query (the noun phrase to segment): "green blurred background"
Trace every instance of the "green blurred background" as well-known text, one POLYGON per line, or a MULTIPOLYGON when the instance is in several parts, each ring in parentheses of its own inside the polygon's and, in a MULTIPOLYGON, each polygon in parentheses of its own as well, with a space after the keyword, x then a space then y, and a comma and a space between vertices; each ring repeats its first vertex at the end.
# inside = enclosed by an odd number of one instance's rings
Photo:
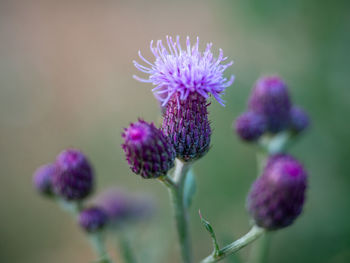
MULTIPOLYGON (((149 40, 164 39, 165 35, 199 37, 203 49, 205 42, 213 42, 214 49, 223 48, 225 54, 236 62, 226 74, 236 74, 236 83, 226 91, 227 107, 212 103, 210 116, 214 130, 211 151, 195 165, 198 184, 198 191, 192 208, 191 223, 196 260, 210 253, 211 245, 208 235, 201 226, 197 213, 198 208, 213 225, 221 242, 243 235, 249 228, 248 219, 244 206, 246 194, 256 175, 255 152, 253 148, 239 141, 231 129, 231 123, 245 107, 247 98, 254 81, 264 73, 278 73, 288 82, 294 101, 306 109, 312 118, 313 126, 291 150, 306 166, 310 175, 310 185, 304 213, 290 228, 274 233, 269 262, 350 262, 350 161, 349 123, 350 105, 349 73, 350 65, 350 1, 331 1, 309 0, 282 1, 272 0, 120 1, 0 1, 0 164, 2 172, 0 178, 0 262, 52 263, 73 262, 90 262, 94 257, 83 235, 74 222, 53 203, 38 196, 32 188, 31 177, 37 166, 52 161, 58 152, 67 147, 75 147, 83 150, 92 160, 98 176, 97 192, 108 186, 114 185, 124 187, 129 191, 153 195, 159 206, 154 223, 145 225, 138 230, 137 242, 145 242, 144 248, 157 248, 151 262, 179 262, 175 233, 172 224, 167 192, 158 182, 140 179, 129 171, 120 147, 122 127, 141 116, 149 121, 158 119, 159 109, 148 84, 139 83, 131 77, 137 72, 131 61, 136 58, 139 48, 150 59, 149 40)), ((250 248, 246 248, 240 255, 245 257, 250 248)))

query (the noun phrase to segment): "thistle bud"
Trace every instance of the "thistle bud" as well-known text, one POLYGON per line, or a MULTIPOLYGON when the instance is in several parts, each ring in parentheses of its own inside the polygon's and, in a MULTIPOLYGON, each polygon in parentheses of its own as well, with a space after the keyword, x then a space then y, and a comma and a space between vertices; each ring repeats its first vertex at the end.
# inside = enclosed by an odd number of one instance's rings
POLYGON ((242 140, 248 141, 256 141, 266 130, 266 122, 265 118, 261 115, 257 114, 253 112, 245 112, 238 117, 235 123, 235 128, 236 132, 242 140))
POLYGON ((79 224, 86 232, 90 233, 98 231, 102 229, 106 225, 108 221, 108 217, 104 210, 98 207, 92 207, 90 208, 84 209, 84 210, 80 212, 78 220, 79 224))
POLYGON ((253 184, 247 199, 247 209, 257 225, 269 230, 276 230, 291 225, 300 214, 304 203, 305 196, 305 192, 307 185, 307 174, 302 165, 292 157, 288 155, 275 155, 269 159, 263 173, 253 184))
POLYGON ((175 149, 178 158, 186 162, 198 159, 206 154, 209 151, 211 131, 207 108, 209 104, 207 103, 205 98, 197 93, 191 93, 186 100, 179 99, 180 94, 175 94, 168 103, 166 112, 163 120, 162 129, 165 135, 168 136, 175 149))
POLYGON ((46 196, 52 196, 54 195, 52 187, 52 178, 56 170, 55 165, 53 164, 47 164, 42 166, 41 166, 34 172, 33 179, 33 184, 36 190, 40 193, 46 196))
POLYGON ((289 123, 289 116, 291 104, 288 92, 287 86, 281 78, 277 76, 267 76, 259 79, 256 83, 249 100, 249 109, 257 113, 262 115, 266 118, 268 131, 274 133, 276 133, 286 129, 289 123))
POLYGON ((131 169, 134 173, 139 174, 144 178, 156 178, 164 175, 174 166, 175 152, 173 147, 166 136, 164 135, 162 131, 156 128, 153 123, 150 124, 140 119, 138 122, 130 124, 128 128, 124 129, 122 136, 124 140, 122 147, 125 153, 126 157, 131 169))
POLYGON ((290 114, 290 129, 297 134, 300 133, 306 129, 307 129, 310 123, 309 117, 308 116, 306 112, 301 108, 297 106, 293 106, 291 109, 290 114))
POLYGON ((55 193, 61 197, 66 200, 81 200, 88 196, 92 192, 93 186, 93 170, 88 160, 83 153, 77 150, 73 149, 69 149, 61 152, 58 156, 56 160, 56 164, 57 170, 53 178, 53 186, 55 193))

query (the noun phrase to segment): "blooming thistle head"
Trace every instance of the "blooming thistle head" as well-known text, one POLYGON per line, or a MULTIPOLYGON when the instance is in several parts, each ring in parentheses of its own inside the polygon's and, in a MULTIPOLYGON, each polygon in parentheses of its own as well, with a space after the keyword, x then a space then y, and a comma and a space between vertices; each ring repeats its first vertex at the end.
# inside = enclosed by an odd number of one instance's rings
POLYGON ((102 208, 98 207, 92 207, 85 209, 80 212, 78 220, 79 224, 86 232, 91 233, 98 231, 104 228, 108 221, 108 217, 106 213, 102 208))
POLYGON ((264 116, 267 121, 268 131, 275 133, 279 132, 287 128, 289 123, 289 116, 291 104, 287 87, 285 83, 280 77, 276 76, 265 76, 258 79, 252 92, 248 104, 251 111, 258 113, 264 116))
POLYGON ((154 210, 154 203, 150 199, 146 197, 138 198, 127 193, 124 190, 116 188, 111 188, 104 191, 98 195, 94 201, 95 204, 103 209, 106 213, 112 226, 119 226, 128 223, 137 221, 141 221, 148 218, 153 214, 154 210))
POLYGON ((290 111, 290 129, 296 134, 298 134, 307 129, 310 123, 310 121, 309 117, 305 111, 301 108, 298 106, 293 106, 290 111))
POLYGON ((52 181, 54 190, 56 194, 66 200, 81 200, 88 196, 92 192, 94 179, 93 170, 88 160, 84 154, 78 150, 74 149, 69 149, 63 151, 57 156, 55 164, 57 169, 52 181))
POLYGON ((164 45, 160 39, 154 48, 153 41, 151 41, 150 48, 156 60, 152 63, 144 58, 139 50, 139 56, 148 66, 144 66, 135 61, 134 62, 135 67, 142 72, 149 74, 149 78, 145 79, 135 76, 133 77, 142 82, 147 82, 152 83, 156 87, 152 90, 159 101, 161 101, 163 106, 167 105, 173 95, 176 95, 176 101, 187 100, 191 93, 197 93, 207 99, 210 94, 223 106, 224 102, 221 97, 227 87, 231 85, 235 79, 232 75, 228 81, 223 75, 224 71, 234 63, 232 61, 226 64, 221 64, 228 58, 223 56, 223 52, 220 48, 218 58, 215 58, 211 51, 212 43, 208 43, 204 52, 199 51, 199 39, 197 36, 197 41, 195 45, 191 46, 189 37, 187 37, 185 49, 182 49, 179 36, 176 37, 176 41, 167 35, 166 39, 168 49, 164 45))
POLYGON ((52 180, 53 176, 56 171, 56 166, 52 163, 44 165, 43 165, 38 168, 34 173, 33 178, 33 184, 36 190, 40 193, 46 196, 52 196, 54 195, 52 187, 52 180))
POLYGON ((307 185, 307 173, 300 163, 290 155, 273 155, 268 161, 263 173, 253 184, 247 199, 247 208, 249 212, 258 226, 265 228, 269 230, 274 230, 286 227, 292 224, 302 211, 305 197, 305 192, 307 185))
POLYGON ((237 118, 234 124, 235 124, 235 128, 236 132, 242 140, 250 142, 251 141, 256 141, 266 130, 266 121, 264 117, 261 115, 250 111, 242 114, 237 118))
POLYGON ((129 127, 124 129, 122 136, 124 140, 122 146, 131 169, 134 173, 139 174, 144 178, 156 178, 164 175, 174 166, 175 152, 173 147, 168 138, 164 135, 162 131, 156 128, 153 123, 148 123, 140 119, 138 122, 131 123, 129 127))

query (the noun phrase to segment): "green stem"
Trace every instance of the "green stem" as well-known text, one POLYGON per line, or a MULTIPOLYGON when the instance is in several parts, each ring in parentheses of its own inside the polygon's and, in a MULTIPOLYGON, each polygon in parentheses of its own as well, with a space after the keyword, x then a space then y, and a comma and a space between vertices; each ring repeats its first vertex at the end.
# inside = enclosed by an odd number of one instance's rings
POLYGON ((267 263, 268 261, 268 254, 271 236, 271 233, 267 233, 267 234, 257 241, 252 248, 250 258, 249 263, 267 263))
POLYGON ((173 179, 168 177, 161 178, 161 181, 168 187, 169 191, 170 198, 172 202, 174 214, 179 241, 181 251, 182 259, 184 263, 192 263, 193 261, 191 244, 188 223, 189 220, 187 210, 184 203, 184 187, 186 176, 191 166, 191 163, 182 162, 181 160, 176 159, 176 165, 173 179))
POLYGON ((89 233, 89 237, 93 248, 98 258, 97 262, 102 263, 112 263, 111 259, 110 259, 106 249, 104 240, 104 236, 102 232, 98 232, 90 234, 89 233))
POLYGON ((217 262, 234 253, 243 248, 257 239, 265 233, 264 229, 257 226, 253 226, 251 230, 245 235, 239 239, 235 241, 221 249, 220 249, 218 253, 213 253, 201 261, 200 263, 212 263, 217 262))
POLYGON ((133 263, 137 262, 134 255, 129 242, 128 238, 122 229, 120 232, 119 230, 116 236, 116 237, 118 241, 120 250, 123 257, 125 263, 133 263))

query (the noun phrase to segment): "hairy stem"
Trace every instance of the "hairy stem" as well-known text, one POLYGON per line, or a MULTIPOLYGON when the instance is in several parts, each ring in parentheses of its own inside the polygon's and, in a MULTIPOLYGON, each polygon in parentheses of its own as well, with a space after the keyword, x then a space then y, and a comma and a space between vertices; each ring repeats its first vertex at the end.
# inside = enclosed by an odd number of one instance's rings
POLYGON ((218 253, 213 253, 201 261, 201 263, 212 263, 217 262, 234 253, 251 243, 257 239, 265 233, 265 230, 257 226, 253 226, 251 230, 245 235, 239 239, 226 246, 221 249, 220 249, 218 253))
POLYGON ((104 237, 102 232, 98 232, 90 234, 89 235, 90 241, 93 248, 97 256, 98 257, 97 262, 102 263, 112 263, 111 259, 110 259, 105 246, 104 237))
POLYGON ((168 177, 161 178, 161 181, 168 187, 171 201, 172 201, 173 208, 175 220, 179 241, 181 251, 182 259, 184 263, 193 263, 192 248, 190 238, 188 223, 189 219, 188 216, 187 209, 184 203, 184 187, 186 176, 191 166, 191 163, 186 163, 176 159, 176 165, 173 179, 168 177))
POLYGON ((123 257, 125 263, 136 263, 136 260, 129 242, 127 235, 126 235, 127 234, 122 231, 124 230, 118 232, 116 237, 118 241, 120 250, 123 257))

